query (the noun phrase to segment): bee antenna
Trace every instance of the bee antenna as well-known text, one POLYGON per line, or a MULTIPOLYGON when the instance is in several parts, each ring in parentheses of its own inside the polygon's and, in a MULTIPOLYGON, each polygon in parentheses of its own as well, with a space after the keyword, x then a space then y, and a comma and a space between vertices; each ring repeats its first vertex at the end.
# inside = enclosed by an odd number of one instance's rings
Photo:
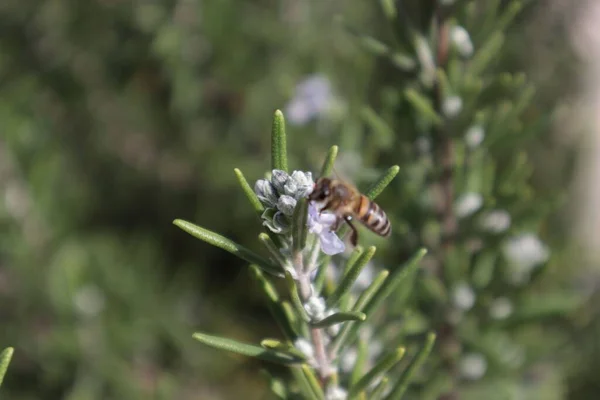
POLYGON ((332 169, 335 175, 338 179, 342 179, 341 178, 336 169, 335 170, 335 166, 332 165, 332 169))

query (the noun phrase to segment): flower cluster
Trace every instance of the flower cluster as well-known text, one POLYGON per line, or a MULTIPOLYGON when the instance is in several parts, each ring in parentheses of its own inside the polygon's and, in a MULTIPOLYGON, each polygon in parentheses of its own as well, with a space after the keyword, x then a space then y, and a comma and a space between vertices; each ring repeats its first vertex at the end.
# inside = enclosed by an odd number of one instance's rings
POLYGON ((265 179, 261 179, 257 181, 254 188, 258 198, 265 208, 265 210, 262 215, 263 223, 270 231, 279 234, 289 234, 291 226, 291 218, 294 212, 297 202, 310 194, 314 186, 311 172, 294 171, 290 176, 283 170, 273 170, 270 181, 265 179))

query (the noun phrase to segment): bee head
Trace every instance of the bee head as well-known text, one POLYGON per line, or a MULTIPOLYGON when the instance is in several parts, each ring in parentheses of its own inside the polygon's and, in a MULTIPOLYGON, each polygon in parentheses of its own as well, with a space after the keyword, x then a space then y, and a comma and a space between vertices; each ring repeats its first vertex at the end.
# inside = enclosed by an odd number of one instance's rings
POLYGON ((309 196, 309 200, 314 201, 321 202, 325 200, 331 193, 331 179, 325 177, 317 178, 314 188, 312 192, 309 196))

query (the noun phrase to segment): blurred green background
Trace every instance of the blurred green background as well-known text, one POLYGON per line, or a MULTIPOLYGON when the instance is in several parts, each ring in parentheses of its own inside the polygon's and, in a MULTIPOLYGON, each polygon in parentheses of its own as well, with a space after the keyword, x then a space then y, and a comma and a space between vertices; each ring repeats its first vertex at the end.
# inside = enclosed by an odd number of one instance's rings
MULTIPOLYGON (((378 104, 373 95, 399 77, 364 51, 332 21, 340 14, 352 27, 376 34, 383 31, 379 6, 358 0, 211 0, 120 1, 116 0, 2 0, 0 7, 0 225, 0 347, 14 346, 16 351, 2 390, 2 399, 256 399, 271 398, 256 361, 234 357, 193 343, 191 333, 196 329, 253 342, 277 330, 243 264, 233 256, 193 239, 170 224, 174 218, 186 218, 256 249, 259 224, 237 184, 232 168, 240 167, 252 183, 269 169, 270 121, 274 109, 284 108, 294 95, 295 85, 314 73, 327 77, 339 102, 324 118, 301 125, 288 125, 291 168, 317 171, 326 150, 333 144, 341 145, 339 168, 361 181, 389 165, 380 163, 376 149, 365 148, 352 132, 365 132, 364 123, 352 112, 365 103, 378 104)), ((571 84, 576 67, 565 41, 564 19, 551 14, 549 1, 538 1, 510 28, 503 62, 511 69, 525 68, 539 86, 538 105, 542 111, 556 105, 563 94, 577 91, 571 84)), ((565 147, 546 143, 534 152, 540 164, 555 161, 538 176, 540 186, 562 183, 571 158, 565 147)))

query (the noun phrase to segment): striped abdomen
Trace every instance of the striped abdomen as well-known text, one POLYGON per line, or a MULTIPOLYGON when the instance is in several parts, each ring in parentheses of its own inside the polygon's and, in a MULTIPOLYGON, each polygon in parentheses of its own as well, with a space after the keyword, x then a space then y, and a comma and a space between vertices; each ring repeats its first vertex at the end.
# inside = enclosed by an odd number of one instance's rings
POLYGON ((364 195, 361 194, 361 197, 355 210, 355 217, 363 223, 368 228, 375 233, 385 237, 391 235, 391 224, 385 212, 374 202, 370 200, 364 195))

